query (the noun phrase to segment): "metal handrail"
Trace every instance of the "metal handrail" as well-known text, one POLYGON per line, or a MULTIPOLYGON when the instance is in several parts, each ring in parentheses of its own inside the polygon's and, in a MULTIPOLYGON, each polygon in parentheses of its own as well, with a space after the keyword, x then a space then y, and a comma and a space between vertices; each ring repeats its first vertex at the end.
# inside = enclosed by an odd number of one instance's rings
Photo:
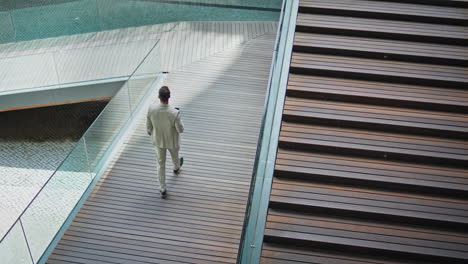
POLYGON ((269 76, 267 88, 267 92, 265 98, 264 107, 261 121, 261 125, 257 142, 256 156, 255 157, 252 175, 249 193, 248 199, 246 207, 239 247, 239 251, 237 257, 237 263, 241 263, 240 262, 242 258, 244 245, 245 241, 245 235, 250 215, 250 211, 252 202, 253 195, 253 191, 255 188, 256 174, 258 166, 260 155, 262 143, 262 136, 264 132, 268 106, 270 101, 272 78, 273 73, 276 66, 276 62, 278 53, 278 48, 280 39, 280 35, 283 24, 284 18, 284 11, 287 0, 282 0, 282 6, 276 36, 271 64, 269 72, 269 76))
POLYGON ((274 173, 271 169, 276 158, 276 154, 279 132, 287 82, 287 76, 291 57, 293 36, 298 6, 298 0, 284 0, 278 30, 270 74, 268 88, 262 121, 261 128, 257 145, 257 151, 253 171, 249 196, 246 211, 237 261, 237 263, 246 263, 251 264, 259 262, 259 250, 261 250, 262 242, 258 241, 259 237, 255 237, 252 233, 260 232, 263 239, 264 225, 266 218, 266 209, 260 206, 257 208, 263 210, 260 215, 258 211, 253 212, 252 203, 264 204, 268 205, 270 190, 271 192, 271 179, 266 181, 268 175, 274 173), (281 57, 279 52, 285 52, 281 57), (265 169, 270 169, 269 173, 265 169), (254 196, 260 200, 255 200, 254 196))

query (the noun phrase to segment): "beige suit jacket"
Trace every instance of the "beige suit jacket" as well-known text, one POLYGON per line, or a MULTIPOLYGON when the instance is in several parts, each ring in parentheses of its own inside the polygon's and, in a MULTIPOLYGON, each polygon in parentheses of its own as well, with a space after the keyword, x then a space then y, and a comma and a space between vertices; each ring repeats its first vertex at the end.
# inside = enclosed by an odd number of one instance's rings
POLYGON ((184 131, 184 127, 180 117, 180 111, 166 104, 154 103, 149 107, 147 117, 147 131, 151 138, 153 145, 160 148, 166 148, 171 149, 180 147, 179 138, 179 134, 184 131))

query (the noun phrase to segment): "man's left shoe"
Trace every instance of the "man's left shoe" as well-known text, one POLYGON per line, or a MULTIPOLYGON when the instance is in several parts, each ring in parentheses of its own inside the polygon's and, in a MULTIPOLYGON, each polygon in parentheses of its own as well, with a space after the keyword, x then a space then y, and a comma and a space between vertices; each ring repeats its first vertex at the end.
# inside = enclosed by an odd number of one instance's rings
POLYGON ((162 199, 166 198, 167 194, 167 190, 163 191, 160 191, 161 198, 164 198, 162 199))
POLYGON ((179 174, 180 169, 182 166, 184 162, 184 158, 182 156, 180 159, 180 165, 178 169, 177 170, 173 170, 173 172, 177 174, 178 172, 179 174))

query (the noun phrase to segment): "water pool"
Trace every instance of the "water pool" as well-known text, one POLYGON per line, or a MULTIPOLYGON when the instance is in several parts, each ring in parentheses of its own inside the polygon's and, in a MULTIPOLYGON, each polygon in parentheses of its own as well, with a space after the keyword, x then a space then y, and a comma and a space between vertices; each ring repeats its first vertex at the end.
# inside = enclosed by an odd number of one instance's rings
POLYGON ((110 0, 41 1, 23 0, 9 6, 0 6, 0 43, 24 41, 108 30, 131 27, 181 21, 278 21, 282 0, 256 0, 252 1, 238 0, 110 0))

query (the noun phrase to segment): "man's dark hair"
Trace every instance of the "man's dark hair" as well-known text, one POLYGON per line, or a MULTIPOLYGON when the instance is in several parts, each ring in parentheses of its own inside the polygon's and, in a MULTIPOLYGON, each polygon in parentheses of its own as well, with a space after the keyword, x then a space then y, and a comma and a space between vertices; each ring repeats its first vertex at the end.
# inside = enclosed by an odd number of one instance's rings
POLYGON ((159 96, 160 100, 162 100, 164 102, 168 102, 168 101, 170 97, 170 91, 168 87, 166 86, 162 86, 159 90, 159 96))

